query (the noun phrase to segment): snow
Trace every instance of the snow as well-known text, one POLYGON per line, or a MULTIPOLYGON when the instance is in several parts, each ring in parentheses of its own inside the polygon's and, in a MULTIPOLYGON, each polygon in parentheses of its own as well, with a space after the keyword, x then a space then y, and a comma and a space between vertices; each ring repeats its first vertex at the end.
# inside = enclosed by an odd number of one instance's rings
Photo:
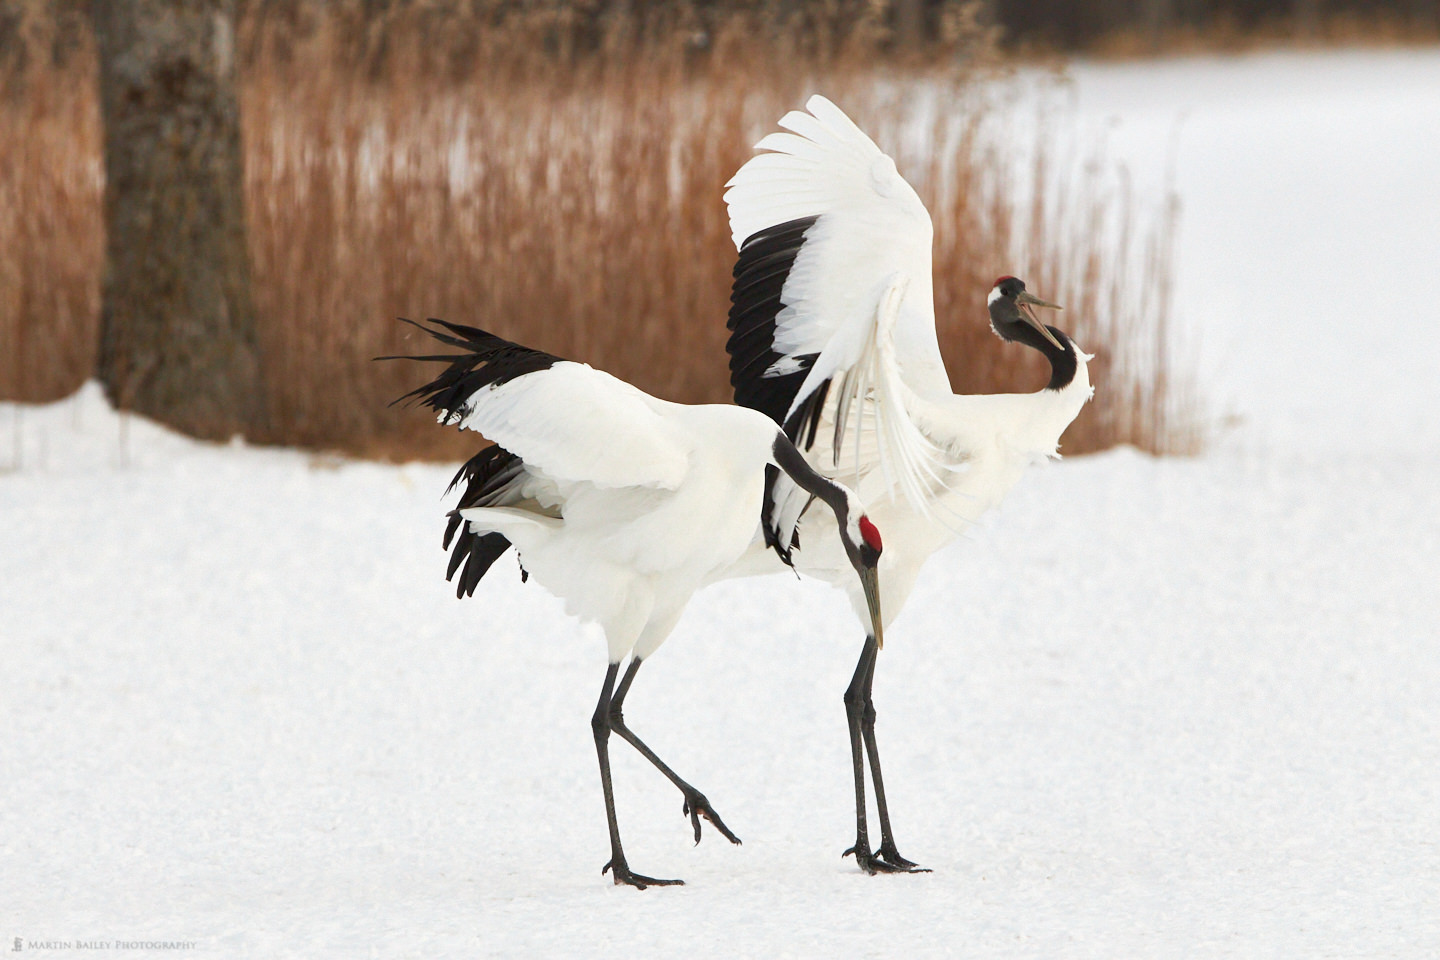
POLYGON ((1140 196, 1156 193, 1171 171, 1184 211, 1176 292, 1182 320, 1199 333, 1211 396, 1249 419, 1258 442, 1330 451, 1414 449, 1440 453, 1440 422, 1436 418, 1434 323, 1440 306, 1440 57, 1434 48, 1408 51, 1284 54, 1115 66, 1083 65, 1074 71, 1074 105, 1082 122, 1106 125, 1110 153, 1127 161, 1140 196))
POLYGON ((875 681, 879 731, 899 849, 933 874, 867 878, 839 854, 854 838, 848 751, 841 698, 862 639, 839 595, 786 577, 720 584, 698 595, 668 644, 640 673, 626 709, 632 728, 705 793, 745 843, 734 848, 712 831, 693 849, 677 792, 629 748, 612 741, 622 833, 634 868, 688 885, 637 893, 600 877, 607 842, 588 721, 604 673, 605 643, 503 558, 470 601, 455 601, 439 546, 450 467, 358 463, 288 451, 196 443, 108 410, 93 386, 60 405, 0 408, 0 590, 0 937, 29 941, 189 941, 207 956, 1433 957, 1440 953, 1440 670, 1432 595, 1440 562, 1440 397, 1432 371, 1440 241, 1434 157, 1440 122, 1440 52, 1268 55, 1075 69, 1075 104, 1082 121, 1111 122, 1112 152, 1158 183, 1172 143, 1185 214, 1176 309, 1205 342, 1204 383, 1243 418, 1202 458, 1157 460, 1125 449, 1036 470, 983 528, 933 561, 887 639, 875 681))

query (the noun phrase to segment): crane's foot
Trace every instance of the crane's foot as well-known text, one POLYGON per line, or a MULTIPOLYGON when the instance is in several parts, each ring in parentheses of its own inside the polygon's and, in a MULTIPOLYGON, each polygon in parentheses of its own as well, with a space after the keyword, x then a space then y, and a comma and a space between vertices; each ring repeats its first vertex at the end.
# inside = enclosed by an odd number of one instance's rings
POLYGON ((613 873, 614 883, 618 885, 629 885, 641 890, 645 889, 649 886, 683 885, 685 881, 678 879, 658 879, 637 874, 631 871, 622 858, 617 865, 614 858, 602 867, 602 875, 608 872, 613 873))
POLYGON ((704 795, 692 789, 684 792, 685 799, 681 811, 690 817, 694 834, 694 843, 699 844, 701 837, 701 817, 708 821, 730 842, 739 846, 742 842, 724 823, 710 805, 704 795))
POLYGON ((900 855, 893 842, 885 842, 875 851, 875 855, 879 857, 882 861, 900 870, 913 873, 922 872, 933 872, 928 868, 924 868, 900 855))
POLYGON ((907 873, 930 872, 927 868, 923 868, 905 859, 892 851, 898 863, 883 859, 882 851, 877 851, 873 854, 867 851, 863 852, 859 844, 844 851, 842 857, 854 855, 859 868, 871 876, 881 873, 907 873))

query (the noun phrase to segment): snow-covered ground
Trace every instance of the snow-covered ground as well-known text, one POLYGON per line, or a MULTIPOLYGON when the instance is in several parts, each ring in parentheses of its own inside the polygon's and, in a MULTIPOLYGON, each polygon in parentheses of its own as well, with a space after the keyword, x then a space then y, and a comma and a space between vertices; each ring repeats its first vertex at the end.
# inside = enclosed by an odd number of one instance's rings
POLYGON ((839 597, 785 577, 720 585, 701 594, 626 703, 631 725, 705 792, 746 844, 734 848, 711 832, 693 849, 677 792, 627 747, 613 749, 621 822, 633 866, 689 885, 637 893, 599 876, 607 845, 588 720, 604 669, 604 643, 503 559, 469 602, 452 598, 439 545, 449 468, 339 463, 298 453, 197 444, 109 412, 92 389, 52 408, 1 408, 0 577, 0 943, 186 942, 213 956, 1056 957, 1434 957, 1440 954, 1440 635, 1434 611, 1440 561, 1440 389, 1433 374, 1440 281, 1440 51, 1286 56, 1077 68, 1076 105, 1084 123, 1116 116, 1111 151, 1158 184, 1172 143, 1184 209, 1177 312, 1204 339, 1204 383, 1243 420, 1200 459, 1157 460, 1124 450, 1037 470, 985 527, 935 560, 888 640, 877 675, 879 729, 900 849, 934 873, 871 879, 839 856, 854 834, 841 696, 861 640, 839 597))

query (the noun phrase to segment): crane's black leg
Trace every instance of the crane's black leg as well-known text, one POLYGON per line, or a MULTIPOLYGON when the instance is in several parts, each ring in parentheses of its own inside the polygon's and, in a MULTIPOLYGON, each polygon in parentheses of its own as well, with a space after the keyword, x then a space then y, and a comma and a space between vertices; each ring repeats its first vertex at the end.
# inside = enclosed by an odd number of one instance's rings
POLYGON ((650 885, 670 885, 683 884, 681 880, 662 880, 635 874, 628 867, 621 843, 615 808, 608 750, 608 741, 610 730, 609 720, 613 689, 619 665, 615 663, 609 665, 599 701, 591 721, 599 761, 612 855, 610 860, 602 869, 602 874, 612 870, 616 885, 624 883, 643 889, 650 885))
POLYGON ((864 679, 861 728, 869 761, 874 788, 883 844, 874 853, 886 864, 896 872, 930 872, 927 868, 920 867, 899 854, 892 835, 874 726, 876 715, 871 694, 877 657, 872 656, 864 679))
POLYGON ((873 857, 868 838, 865 789, 864 756, 862 745, 862 719, 866 677, 873 665, 877 648, 876 639, 872 636, 867 638, 850 684, 844 696, 852 756, 856 802, 857 838, 855 844, 841 855, 854 855, 858 866, 873 875, 885 865, 873 857))
POLYGON ((623 719, 623 703, 641 663, 638 657, 632 660, 609 704, 608 713, 608 725, 647 759, 681 791, 684 797, 682 812, 689 815, 693 827, 695 843, 699 843, 701 836, 701 816, 710 821, 731 843, 738 844, 742 843, 722 821, 703 794, 683 780, 626 726, 623 719))
POLYGON ((851 682, 844 697, 849 727, 856 794, 857 824, 857 838, 855 846, 845 851, 845 855, 854 855, 860 868, 873 875, 878 872, 918 872, 924 870, 898 854, 891 834, 874 730, 875 712, 871 695, 878 643, 871 635, 867 639, 851 682), (880 849, 872 852, 869 845, 866 813, 864 759, 868 753, 876 795, 877 811, 881 821, 882 844, 880 849))

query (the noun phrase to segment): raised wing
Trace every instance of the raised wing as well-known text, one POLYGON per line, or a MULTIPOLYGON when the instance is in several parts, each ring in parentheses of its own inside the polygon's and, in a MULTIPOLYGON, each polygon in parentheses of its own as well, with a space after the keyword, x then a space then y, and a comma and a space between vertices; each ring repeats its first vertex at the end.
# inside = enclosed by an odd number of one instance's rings
POLYGON ((732 381, 737 401, 771 415, 804 451, 821 441, 832 469, 849 460, 857 476, 877 467, 919 507, 928 510, 926 492, 944 473, 936 449, 913 424, 907 408, 913 397, 939 399, 951 395, 934 329, 930 218, 918 196, 883 152, 834 103, 816 95, 807 102, 809 113, 792 111, 779 122, 790 133, 771 133, 756 146, 765 152, 749 160, 726 186, 732 233, 740 252, 735 269, 729 325, 732 381), (822 414, 834 424, 829 436, 816 436, 822 414))
POLYGON ((415 324, 439 340, 467 352, 407 358, 449 362, 449 366, 435 380, 406 395, 438 411, 440 421, 475 430, 524 461, 526 468, 558 481, 580 482, 606 488, 633 486, 676 489, 688 471, 689 451, 681 436, 655 408, 653 399, 642 391, 602 371, 515 344, 476 328, 433 320, 442 330, 415 324))

